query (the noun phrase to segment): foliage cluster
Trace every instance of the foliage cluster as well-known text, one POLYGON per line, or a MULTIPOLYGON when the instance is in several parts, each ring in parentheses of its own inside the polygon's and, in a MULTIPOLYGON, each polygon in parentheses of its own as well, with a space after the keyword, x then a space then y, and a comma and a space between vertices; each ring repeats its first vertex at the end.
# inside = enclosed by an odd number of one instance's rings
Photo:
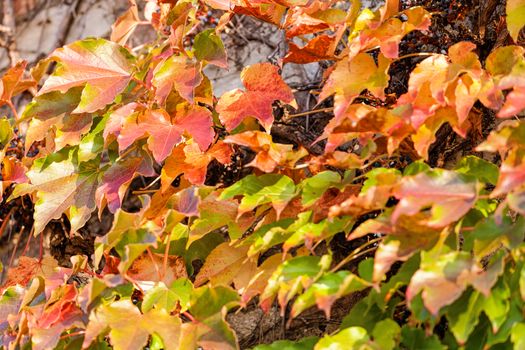
MULTIPOLYGON (((410 32, 428 30, 432 15, 421 6, 399 11, 399 0, 389 0, 376 11, 361 8, 360 1, 306 0, 159 0, 146 2, 145 20, 140 19, 135 3, 114 25, 111 40, 85 39, 60 48, 33 68, 27 77, 23 61, 8 71, 0 82, 0 103, 12 106, 11 97, 30 90, 36 95, 20 116, 0 119, 0 136, 3 194, 10 199, 28 195, 35 205, 33 235, 39 235, 52 220, 65 218, 72 235, 82 228, 94 212, 108 210, 115 215, 111 231, 96 240, 93 257, 73 256, 70 267, 58 267, 52 258, 34 259, 21 256, 18 267, 11 268, 0 298, 0 345, 5 348, 60 349, 101 348, 238 349, 235 333, 224 319, 228 312, 256 301, 266 312, 276 304, 291 320, 313 306, 329 315, 335 300, 362 290, 366 295, 352 308, 336 333, 256 347, 260 349, 395 349, 484 348, 525 348, 525 249, 525 123, 517 116, 525 107, 525 48, 516 45, 497 48, 481 63, 473 43, 457 42, 444 54, 413 53, 423 58, 410 75, 407 91, 399 96, 387 95, 390 64, 407 57, 398 57, 399 42, 410 32), (233 16, 251 16, 278 26, 285 32, 289 50, 280 64, 334 61, 326 72, 318 101, 333 102, 333 116, 316 142, 324 144, 324 153, 316 156, 300 145, 276 143, 272 136, 272 126, 294 119, 295 93, 281 78, 278 66, 267 62, 247 66, 240 75, 244 87, 215 98, 205 66, 227 67, 227 54, 220 36, 233 16), (446 123, 461 137, 479 127, 479 108, 493 109, 502 122, 476 149, 501 156, 501 166, 473 156, 460 160, 454 169, 431 168, 425 161, 438 129, 446 123), (213 166, 226 173, 241 152, 252 154, 250 175, 232 180, 212 178, 208 173, 213 166), (158 32, 156 41, 132 48, 125 45, 136 27, 146 22, 158 32), (336 261, 330 241, 339 233, 364 244, 336 261), (371 166, 377 162, 408 156, 421 158, 402 169, 371 166), (214 28, 201 29, 201 19, 211 8, 223 13, 214 28), (138 195, 143 206, 135 213, 120 208, 125 198, 138 195), (130 183, 139 176, 149 180, 148 189, 129 192, 130 183), (17 150, 11 140, 24 136, 24 150, 17 150), (54 72, 43 80, 48 68, 54 72)), ((514 41, 525 24, 525 0, 507 1, 507 25, 514 41)))

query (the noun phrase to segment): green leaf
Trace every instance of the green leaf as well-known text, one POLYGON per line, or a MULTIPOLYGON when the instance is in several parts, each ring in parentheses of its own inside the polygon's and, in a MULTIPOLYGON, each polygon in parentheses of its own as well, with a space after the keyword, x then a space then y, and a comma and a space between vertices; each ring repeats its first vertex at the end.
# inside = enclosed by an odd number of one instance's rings
POLYGON ((59 91, 54 91, 39 95, 34 98, 32 102, 27 105, 21 116, 22 121, 34 118, 41 120, 45 120, 65 114, 70 114, 78 105, 81 99, 82 87, 73 87, 63 93, 59 91))
POLYGON ((514 41, 517 42, 519 34, 521 30, 525 25, 525 0, 507 0, 506 5, 506 10, 507 18, 506 16, 507 26, 510 34, 514 41))
POLYGON ((282 340, 274 342, 268 345, 259 345, 252 349, 254 350, 313 350, 315 345, 319 339, 318 337, 309 337, 298 340, 299 341, 282 340))
POLYGON ((226 51, 223 43, 219 35, 216 34, 215 29, 208 29, 201 32, 195 36, 193 48, 194 48, 195 56, 198 60, 202 61, 206 61, 213 64, 223 68, 228 68, 226 51))
POLYGON ((523 336, 525 333, 525 323, 521 322, 520 323, 516 323, 512 328, 511 337, 511 339, 514 345, 514 349, 517 350, 521 350, 525 349, 525 337, 523 336))
POLYGON ((386 319, 377 323, 373 330, 372 335, 374 342, 378 345, 380 350, 390 350, 394 349, 399 340, 401 332, 401 328, 399 326, 394 320, 390 319, 386 319))
POLYGON ((342 330, 332 336, 326 334, 315 346, 314 350, 337 350, 354 349, 358 349, 362 346, 368 343, 370 339, 365 329, 360 327, 351 327, 342 330))
POLYGON ((279 304, 283 307, 299 292, 302 290, 302 286, 310 284, 324 271, 329 267, 330 256, 319 257, 317 256, 300 256, 288 260, 282 263, 274 272, 260 298, 263 308, 268 307, 272 304, 274 297, 278 295, 279 304))
POLYGON ((193 286, 189 280, 185 278, 180 278, 172 283, 169 288, 163 283, 161 282, 153 288, 147 291, 144 297, 141 308, 144 313, 155 307, 163 309, 171 313, 179 303, 180 307, 180 312, 184 312, 188 309, 191 295, 193 290, 193 286))
POLYGON ((341 182, 341 178, 339 174, 335 172, 331 171, 326 171, 319 173, 312 177, 306 179, 301 182, 302 192, 302 205, 308 207, 312 205, 322 196, 325 191, 331 187, 337 187, 341 182))
POLYGON ((424 331, 424 330, 416 328, 409 328, 408 326, 404 326, 401 331, 401 344, 405 346, 407 349, 430 350, 444 350, 447 348, 441 344, 436 335, 427 336, 424 331))
POLYGON ((430 166, 423 161, 418 160, 410 164, 403 170, 403 174, 404 176, 408 176, 415 175, 419 173, 425 172, 431 169, 430 166))
POLYGON ((467 340, 474 329, 478 322, 480 313, 483 309, 484 303, 484 298, 478 291, 471 291, 470 293, 466 293, 447 309, 447 317, 451 330, 459 344, 464 344, 467 340))
POLYGON ((237 304, 239 299, 238 294, 233 289, 224 286, 212 287, 206 285, 195 290, 191 297, 189 311, 196 319, 205 321, 209 317, 221 312, 224 306, 227 310, 228 309, 237 304))
POLYGON ((13 136, 14 135, 12 127, 8 119, 6 118, 0 118, 0 150, 1 150, 7 147, 13 136))
POLYGON ((292 307, 291 316, 295 317, 308 308, 316 304, 319 308, 325 312, 327 318, 330 318, 331 307, 337 299, 355 292, 363 290, 371 285, 364 280, 353 274, 348 271, 340 271, 335 273, 325 273, 304 292, 298 296, 292 307))
POLYGON ((358 272, 360 277, 369 282, 372 282, 373 275, 374 259, 370 258, 366 259, 365 259, 359 263, 358 268, 358 272))
POLYGON ((499 168, 494 164, 486 161, 480 158, 473 156, 468 156, 461 159, 460 161, 456 166, 455 170, 460 173, 472 176, 476 178, 480 181, 485 183, 489 183, 495 185, 497 184, 499 175, 499 168))
POLYGON ((492 328, 493 333, 497 333, 502 325, 507 320, 510 309, 510 292, 509 288, 506 284, 502 278, 492 290, 489 296, 485 298, 483 310, 491 322, 492 328))
POLYGON ((296 194, 296 190, 294 182, 287 176, 275 174, 265 174, 261 176, 250 175, 237 182, 223 191, 219 199, 223 200, 232 198, 239 195, 243 196, 238 209, 240 214, 252 210, 258 206, 265 204, 272 204, 275 210, 279 213, 283 210, 290 200, 294 198, 296 194))

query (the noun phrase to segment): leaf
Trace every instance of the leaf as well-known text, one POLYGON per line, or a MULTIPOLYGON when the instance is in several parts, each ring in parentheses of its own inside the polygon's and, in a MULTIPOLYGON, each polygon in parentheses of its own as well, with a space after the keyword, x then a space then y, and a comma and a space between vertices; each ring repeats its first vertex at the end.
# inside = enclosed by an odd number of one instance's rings
POLYGON ((307 63, 333 59, 335 48, 337 44, 336 37, 324 34, 313 38, 304 47, 300 47, 291 41, 289 44, 289 49, 287 54, 282 61, 285 63, 308 64, 307 63))
POLYGON ((382 215, 377 218, 366 221, 356 228, 349 237, 350 240, 355 238, 362 237, 369 233, 378 234, 386 234, 387 236, 379 245, 376 251, 374 260, 373 281, 378 282, 382 281, 387 271, 389 271, 392 264, 398 261, 405 261, 419 251, 432 248, 438 240, 441 231, 437 229, 421 224, 422 218, 426 218, 425 214, 421 213, 411 217, 405 216, 401 216, 393 226, 387 215, 382 215))
POLYGON ((125 13, 120 16, 112 26, 112 32, 110 38, 110 40, 115 42, 121 45, 125 45, 127 41, 140 23, 140 19, 138 13, 138 9, 135 0, 128 0, 130 5, 129 9, 125 13))
POLYGON ((519 350, 524 349, 525 347, 525 340, 523 337, 523 335, 525 331, 525 323, 521 322, 513 325, 512 328, 511 336, 511 340, 514 344, 514 349, 519 350))
POLYGON ((469 181, 461 176, 451 171, 441 170, 434 170, 430 172, 420 173, 413 176, 404 177, 401 182, 399 187, 394 191, 394 196, 400 200, 395 209, 392 215, 392 221, 394 225, 401 215, 413 215, 420 211, 424 207, 431 206, 431 217, 422 223, 434 228, 443 227, 459 219, 469 211, 473 206, 477 198, 477 183, 469 181))
POLYGON ((303 338, 299 340, 294 341, 286 340, 282 340, 276 341, 271 344, 267 345, 266 344, 258 345, 252 349, 255 350, 313 350, 316 343, 318 343, 319 337, 311 337, 303 338))
POLYGON ((245 91, 238 89, 227 92, 221 96, 216 107, 220 119, 228 131, 230 131, 237 127, 247 117, 254 117, 261 123, 265 130, 269 132, 274 120, 272 109, 272 103, 277 100, 287 103, 291 103, 294 99, 292 91, 279 75, 278 67, 268 63, 258 63, 243 69, 241 73, 241 80, 246 88, 245 91))
POLYGON ((474 291, 463 296, 447 309, 447 319, 449 322, 451 331, 460 345, 465 344, 470 335, 478 323, 479 317, 483 309, 484 299, 480 292, 474 291))
POLYGON ((184 174, 185 178, 191 183, 195 185, 201 185, 205 182, 208 165, 215 159, 222 164, 231 164, 231 157, 233 153, 231 147, 223 142, 219 141, 208 150, 202 153, 197 143, 191 143, 187 145, 181 144, 175 147, 170 155, 166 160, 161 175, 162 187, 165 191, 179 175, 184 174))
POLYGON ((248 259, 246 254, 249 247, 232 247, 229 242, 226 242, 221 244, 211 251, 204 263, 201 269, 195 278, 195 286, 200 286, 209 280, 210 285, 229 285, 238 276, 241 269, 247 264, 255 264, 255 262, 248 259))
POLYGON ((363 290, 370 286, 366 281, 347 271, 341 271, 334 273, 326 273, 305 290, 306 291, 299 295, 293 305, 291 313, 292 318, 296 317, 305 310, 310 307, 317 304, 318 308, 324 311, 325 315, 329 320, 331 312, 331 307, 336 300, 352 293, 363 290))
POLYGON ((100 212, 107 203, 109 209, 113 214, 120 207, 126 193, 127 189, 134 177, 138 174, 145 176, 153 176, 155 173, 152 164, 152 160, 146 156, 129 156, 114 163, 104 174, 102 178, 101 184, 96 190, 96 201, 100 212))
POLYGON ((293 145, 274 143, 271 135, 258 131, 248 131, 241 133, 227 136, 224 141, 225 143, 232 144, 236 144, 249 147, 256 153, 255 158, 246 166, 252 166, 257 168, 266 173, 273 172, 278 166, 291 168, 294 167, 296 162, 307 155, 308 153, 305 149, 301 147, 295 152, 293 145))
POLYGON ((506 10, 507 18, 506 16, 507 25, 510 35, 516 43, 521 30, 525 25, 525 1, 521 0, 508 0, 506 4, 506 10))
POLYGON ((365 53, 360 53, 351 60, 343 60, 337 63, 334 69, 330 75, 319 97, 321 101, 334 94, 334 113, 336 117, 343 115, 355 99, 366 89, 381 99, 385 97, 384 90, 388 86, 389 77, 387 73, 390 65, 390 60, 382 55, 379 56, 377 66, 372 56, 365 53))
POLYGON ((134 349, 141 349, 147 344, 149 335, 155 332, 161 336, 166 349, 177 349, 179 340, 181 323, 179 318, 171 316, 164 311, 159 311, 153 310, 143 315, 129 299, 114 301, 114 302, 108 305, 101 304, 90 316, 83 344, 83 348, 88 347, 97 336, 107 328, 110 328, 109 336, 112 344, 115 349, 129 350, 134 349))
POLYGON ((8 119, 4 117, 5 118, 0 118, 0 151, 4 149, 8 146, 12 139, 14 135, 13 129, 8 119))
POLYGON ((246 229, 251 225, 252 220, 247 220, 247 223, 242 220, 237 221, 238 206, 239 202, 233 199, 225 200, 218 200, 219 193, 213 192, 199 204, 199 209, 200 217, 195 219, 195 220, 191 226, 191 234, 193 241, 203 236, 208 233, 227 225, 228 227, 228 233, 232 239, 239 238, 246 229))
POLYGON ((250 175, 242 179, 224 190, 219 198, 222 200, 233 198, 235 196, 242 195, 243 197, 238 208, 239 215, 252 210, 258 206, 265 204, 271 204, 278 214, 284 209, 290 200, 294 198, 296 194, 294 182, 287 176, 275 174, 266 174, 261 176, 250 175))
POLYGON ((345 349, 359 349, 367 344, 370 340, 370 339, 365 329, 361 327, 352 327, 341 330, 334 335, 326 335, 318 341, 313 350, 345 349))
POLYGON ((176 56, 174 55, 167 58, 156 67, 153 73, 152 83, 156 90, 155 95, 156 101, 160 104, 164 104, 172 88, 176 90, 180 96, 190 103, 194 103, 195 93, 196 88, 201 84, 203 77, 201 71, 201 64, 193 61, 183 56, 176 56))
POLYGON ((476 177, 479 181, 496 185, 498 181, 499 174, 499 170, 497 166, 489 162, 477 157, 473 156, 468 156, 461 159, 459 163, 456 166, 455 170, 461 174, 470 175, 476 177))
POLYGON ((433 350, 444 350, 448 348, 441 344, 438 337, 435 335, 428 336, 423 329, 417 328, 411 328, 408 326, 403 326, 401 332, 401 344, 410 349, 433 350))
POLYGON ((196 58, 201 61, 206 61, 217 66, 224 68, 228 68, 227 56, 225 48, 220 36, 216 33, 214 29, 208 29, 201 32, 195 36, 193 48, 195 53, 196 58))
POLYGON ((57 162, 52 161, 52 155, 47 158, 42 158, 36 161, 27 175, 31 183, 17 185, 10 198, 14 198, 31 193, 36 193, 37 200, 35 206, 34 221, 34 234, 39 234, 52 219, 59 219, 65 212, 70 219, 72 232, 76 232, 87 222, 95 208, 95 193, 98 183, 98 170, 87 163, 83 166, 77 167, 70 158, 57 162))
POLYGON ((72 87, 84 86, 79 104, 72 113, 91 113, 103 108, 115 100, 116 96, 126 88, 131 78, 132 65, 134 60, 127 50, 116 44, 103 39, 85 39, 55 50, 51 58, 59 62, 56 70, 44 83, 37 96, 54 91, 65 93, 72 87))
POLYGON ((457 300, 470 284, 487 296, 501 271, 501 263, 495 263, 485 271, 472 260, 470 253, 454 251, 438 254, 441 247, 437 246, 434 250, 427 252, 423 251, 421 254, 421 264, 419 269, 412 277, 410 284, 407 289, 406 297, 409 302, 421 291, 423 300, 425 306, 433 315, 437 315, 440 309, 444 306, 448 305, 457 300))
POLYGON ((188 308, 193 287, 190 281, 186 278, 180 278, 172 283, 169 288, 162 282, 145 293, 141 308, 143 313, 147 312, 153 308, 159 308, 164 310, 169 313, 173 311, 177 305, 180 305, 180 312, 185 312, 188 308))
POLYGON ((372 335, 375 343, 383 350, 391 350, 395 348, 396 344, 398 344, 401 333, 401 329, 395 321, 391 319, 385 319, 376 324, 373 330, 372 335))
POLYGON ((23 77, 27 63, 26 61, 19 61, 13 66, 8 69, 5 73, 0 80, 0 105, 10 102, 13 96, 15 96, 24 91, 37 85, 34 80, 24 80, 23 77))
POLYGON ((327 255, 323 258, 315 256, 299 256, 285 261, 275 270, 268 283, 264 291, 260 297, 260 302, 261 306, 264 310, 268 310, 272 304, 275 297, 277 296, 279 304, 282 310, 290 300, 306 286, 310 285, 320 274, 328 268, 327 264, 327 255))
POLYGON ((335 172, 331 171, 324 171, 310 178, 305 179, 301 182, 302 192, 302 205, 306 207, 312 206, 316 201, 320 199, 321 195, 330 187, 339 187, 341 180, 340 175, 335 172))
POLYGON ((214 134, 212 126, 211 112, 205 108, 196 106, 191 109, 176 115, 172 123, 170 116, 162 110, 146 112, 144 120, 140 120, 140 125, 149 133, 148 144, 150 150, 151 150, 156 161, 160 163, 169 155, 176 144, 180 143, 182 139, 182 135, 185 131, 191 133, 202 151, 206 150, 213 140, 214 134))

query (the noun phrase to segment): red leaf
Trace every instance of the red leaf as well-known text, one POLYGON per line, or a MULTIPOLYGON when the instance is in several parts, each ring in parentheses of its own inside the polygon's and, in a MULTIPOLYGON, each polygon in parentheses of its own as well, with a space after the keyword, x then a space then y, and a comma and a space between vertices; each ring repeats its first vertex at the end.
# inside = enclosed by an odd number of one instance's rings
POLYGON ((202 81, 201 66, 201 62, 195 62, 183 56, 170 56, 158 65, 154 70, 152 83, 156 90, 155 96, 156 100, 159 104, 164 104, 173 87, 179 93, 181 97, 191 103, 194 103, 195 91, 202 81))
POLYGON ((152 166, 151 161, 146 158, 136 156, 130 156, 113 164, 104 174, 102 180, 102 184, 96 191, 96 197, 97 205, 100 211, 104 208, 106 201, 110 211, 113 213, 120 207, 126 193, 128 186, 136 175, 139 174, 146 176, 152 176, 156 174, 152 166))
POLYGON ((337 44, 336 37, 328 35, 320 35, 309 41, 308 44, 301 48, 292 42, 289 43, 289 51, 283 60, 283 62, 288 63, 288 62, 300 64, 304 64, 312 62, 316 62, 322 60, 328 60, 333 59, 333 53, 337 44))
POLYGON ((268 63, 260 63, 245 68, 241 73, 241 80, 246 88, 246 92, 238 89, 223 94, 218 103, 216 109, 219 114, 221 121, 229 131, 235 128, 247 117, 254 117, 259 120, 265 129, 269 131, 273 122, 272 104, 276 99, 290 104, 294 99, 292 91, 279 75, 278 67, 268 63))

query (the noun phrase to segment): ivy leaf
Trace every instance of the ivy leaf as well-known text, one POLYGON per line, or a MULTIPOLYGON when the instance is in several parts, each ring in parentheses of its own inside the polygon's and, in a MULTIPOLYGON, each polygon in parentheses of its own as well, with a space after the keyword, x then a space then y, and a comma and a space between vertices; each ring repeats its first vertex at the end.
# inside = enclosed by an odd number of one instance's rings
POLYGON ((276 295, 282 310, 290 300, 306 286, 310 284, 318 278, 320 274, 328 268, 329 260, 328 256, 321 257, 315 256, 300 256, 285 261, 277 268, 269 280, 267 285, 260 297, 260 304, 263 309, 268 310, 271 306, 276 295))
POLYGON ((27 63, 26 61, 19 61, 13 66, 8 69, 5 73, 0 80, 0 105, 10 102, 12 97, 36 85, 36 82, 32 80, 24 80, 23 77, 27 63))
POLYGON ((341 177, 338 173, 331 171, 324 171, 310 178, 305 179, 301 182, 302 192, 302 205, 306 207, 312 206, 316 201, 320 199, 321 195, 330 187, 338 187, 341 183, 341 177))
POLYGON ((128 10, 118 18, 112 26, 112 32, 110 38, 110 40, 115 42, 121 45, 125 45, 130 36, 132 35, 136 28, 140 23, 140 19, 138 13, 138 9, 135 0, 129 0, 130 6, 128 10))
POLYGON ((395 321, 391 319, 386 319, 377 323, 374 328, 372 334, 375 343, 383 350, 390 350, 394 349, 399 340, 401 333, 401 329, 395 321))
POLYGON ((461 159, 459 163, 456 166, 455 170, 459 173, 476 177, 479 181, 495 185, 497 184, 499 175, 499 170, 497 166, 489 162, 477 157, 473 156, 468 156, 461 159))
POLYGON ((261 345, 257 345, 253 350, 313 350, 315 345, 319 339, 318 337, 308 337, 296 341, 282 340, 276 341, 271 344, 267 345, 265 344, 261 345))
POLYGON ((74 164, 72 159, 68 158, 59 162, 53 162, 50 155, 48 158, 42 158, 36 161, 27 175, 31 183, 17 185, 10 198, 14 198, 27 194, 36 192, 37 201, 35 205, 34 221, 34 228, 35 234, 39 234, 52 219, 59 219, 63 213, 67 214, 70 220, 72 233, 78 231, 87 221, 95 207, 95 193, 98 183, 98 171, 95 164, 86 163, 79 168, 74 164))
POLYGON ((394 192, 395 197, 400 200, 392 215, 392 222, 395 223, 401 215, 414 215, 423 208, 432 205, 431 216, 424 224, 435 228, 443 227, 457 220, 467 213, 473 206, 477 198, 477 183, 469 181, 456 173, 451 171, 441 170, 434 170, 434 171, 422 173, 412 176, 404 177, 399 186, 394 192))
POLYGON ((212 287, 206 285, 195 290, 191 298, 189 311, 193 317, 204 324, 206 327, 199 327, 197 332, 198 342, 203 348, 212 348, 233 349, 237 349, 237 340, 235 334, 224 319, 226 312, 232 307, 238 304, 238 294, 233 290, 224 286, 212 287))
POLYGON ((337 63, 324 86, 319 98, 323 100, 335 93, 334 102, 334 113, 336 117, 343 115, 355 99, 366 89, 381 99, 385 97, 384 90, 388 85, 389 78, 388 71, 391 61, 382 55, 379 56, 377 66, 372 56, 365 53, 360 53, 351 60, 343 60, 337 63))
POLYGON ((113 214, 120 207, 126 193, 127 189, 134 177, 138 174, 145 176, 153 176, 155 173, 152 164, 152 160, 146 155, 141 156, 129 156, 114 163, 103 175, 101 184, 96 190, 96 201, 100 212, 107 203, 109 209, 113 214))
POLYGON ((176 56, 174 55, 167 58, 156 67, 153 73, 152 85, 157 89, 155 94, 156 100, 159 104, 164 104, 173 87, 178 92, 180 96, 190 103, 194 103, 195 93, 196 88, 200 85, 203 79, 201 71, 201 64, 193 61, 184 56, 176 56))
POLYGON ((277 100, 287 103, 291 103, 295 100, 292 91, 279 75, 278 67, 268 63, 258 63, 245 68, 241 73, 241 80, 246 88, 246 92, 238 89, 227 92, 221 96, 217 104, 216 109, 219 114, 220 119, 228 131, 230 131, 237 127, 246 117, 255 117, 269 133, 274 120, 272 108, 272 103, 277 100))
POLYGON ((233 185, 225 189, 220 196, 221 200, 229 199, 242 194, 243 197, 238 208, 239 214, 241 214, 252 210, 258 206, 265 204, 271 204, 278 214, 283 210, 290 201, 296 194, 296 190, 294 182, 288 177, 284 175, 272 174, 267 174, 260 176, 250 175, 238 181, 233 185))
POLYGON ((102 39, 85 39, 55 50, 51 58, 59 62, 56 70, 46 81, 38 93, 39 96, 52 91, 66 92, 72 87, 83 86, 81 101, 73 113, 91 113, 103 108, 114 101, 115 97, 125 89, 131 78, 132 65, 134 60, 127 50, 115 43, 102 39))
POLYGON ((462 345, 466 342, 472 332, 478 323, 480 315, 483 309, 484 303, 484 297, 478 291, 474 291, 465 294, 447 309, 447 319, 449 322, 451 330, 459 344, 462 345))
POLYGON ((304 47, 300 47, 291 41, 289 44, 289 49, 287 54, 282 61, 285 63, 305 64, 324 60, 329 60, 333 59, 335 48, 337 44, 336 37, 324 34, 313 38, 304 47))
MULTIPOLYGON (((228 241, 219 245, 214 249, 210 253, 206 259, 201 269, 195 278, 195 286, 200 286, 209 280, 211 285, 229 285, 235 278, 239 276, 239 272, 243 269, 244 265, 255 265, 255 262, 247 258, 246 254, 249 247, 233 247, 228 241)), ((253 266, 253 270, 255 270, 255 266, 253 266)))
POLYGON ((425 306, 433 315, 437 315, 439 311, 442 307, 450 304, 459 298, 470 283, 479 291, 488 296, 499 275, 502 271, 502 266, 501 261, 493 264, 485 271, 478 265, 473 260, 470 253, 454 251, 438 254, 442 247, 438 246, 429 252, 422 251, 420 269, 413 275, 410 284, 407 289, 406 296, 409 303, 421 290, 423 301, 425 306))
POLYGON ((130 350, 141 349, 147 344, 149 335, 155 333, 159 334, 162 339, 166 349, 177 349, 179 341, 181 322, 177 317, 171 316, 165 311, 161 310, 152 310, 145 314, 141 314, 137 307, 128 299, 115 301, 108 305, 101 305, 91 313, 85 335, 83 344, 83 348, 88 348, 95 338, 109 327, 110 328, 109 335, 111 342, 115 349, 130 350))
POLYGON ((170 155, 166 160, 161 174, 162 188, 165 191, 178 176, 182 174, 191 183, 195 185, 201 185, 205 182, 208 165, 215 159, 222 164, 230 164, 233 153, 231 147, 220 140, 212 146, 208 151, 202 152, 197 143, 191 143, 187 145, 181 144, 175 147, 170 155))
POLYGON ((314 350, 344 349, 346 348, 357 349, 364 347, 369 343, 370 339, 365 329, 361 327, 351 327, 342 330, 333 335, 326 335, 315 345, 314 350))
POLYGON ((370 286, 366 281, 347 271, 340 271, 335 273, 325 273, 304 292, 298 296, 292 307, 291 316, 293 318, 297 317, 303 311, 312 306, 317 304, 318 307, 325 312, 326 316, 329 320, 331 312, 331 307, 336 300, 342 297, 364 289, 370 286))
POLYGON ((199 205, 199 209, 200 217, 195 219, 195 220, 191 226, 191 239, 195 240, 203 236, 208 233, 213 231, 226 225, 228 226, 228 233, 232 239, 239 238, 242 234, 252 223, 251 217, 245 220, 237 220, 238 207, 239 203, 235 199, 219 200, 219 195, 217 192, 213 192, 204 199, 199 205))
POLYGON ((508 0, 506 4, 506 10, 507 18, 506 16, 507 26, 510 34, 513 40, 517 42, 521 30, 525 25, 525 1, 521 0, 508 0))
POLYGON ((144 114, 144 119, 139 121, 139 126, 149 133, 148 144, 150 150, 151 150, 156 161, 160 163, 170 154, 176 144, 180 143, 182 139, 182 134, 186 131, 193 135, 201 150, 206 150, 213 140, 214 134, 212 127, 212 120, 211 112, 205 108, 196 106, 186 112, 176 115, 172 123, 169 116, 164 110, 148 111, 144 114))
POLYGON ((438 337, 435 335, 428 336, 423 329, 417 328, 411 328, 408 326, 403 326, 401 332, 401 344, 405 346, 409 349, 439 350, 444 350, 448 348, 441 344, 438 337))
POLYGON ((226 143, 231 143, 249 147, 256 153, 255 158, 246 166, 253 166, 267 173, 273 172, 277 166, 288 167, 293 167, 298 160, 306 156, 308 153, 302 146, 296 151, 293 150, 293 145, 274 143, 271 135, 258 131, 248 131, 246 132, 227 136, 224 141, 226 143))
POLYGON ((146 292, 142 303, 141 310, 145 313, 155 307, 163 309, 169 313, 173 311, 177 305, 180 305, 180 312, 185 312, 188 308, 193 287, 190 281, 186 278, 181 278, 173 282, 169 287, 168 287, 162 282, 146 292))
POLYGON ((201 61, 206 61, 217 66, 224 68, 228 68, 226 49, 225 51, 224 45, 219 35, 215 31, 214 29, 208 29, 201 32, 195 36, 193 48, 195 53, 196 58, 201 61))

